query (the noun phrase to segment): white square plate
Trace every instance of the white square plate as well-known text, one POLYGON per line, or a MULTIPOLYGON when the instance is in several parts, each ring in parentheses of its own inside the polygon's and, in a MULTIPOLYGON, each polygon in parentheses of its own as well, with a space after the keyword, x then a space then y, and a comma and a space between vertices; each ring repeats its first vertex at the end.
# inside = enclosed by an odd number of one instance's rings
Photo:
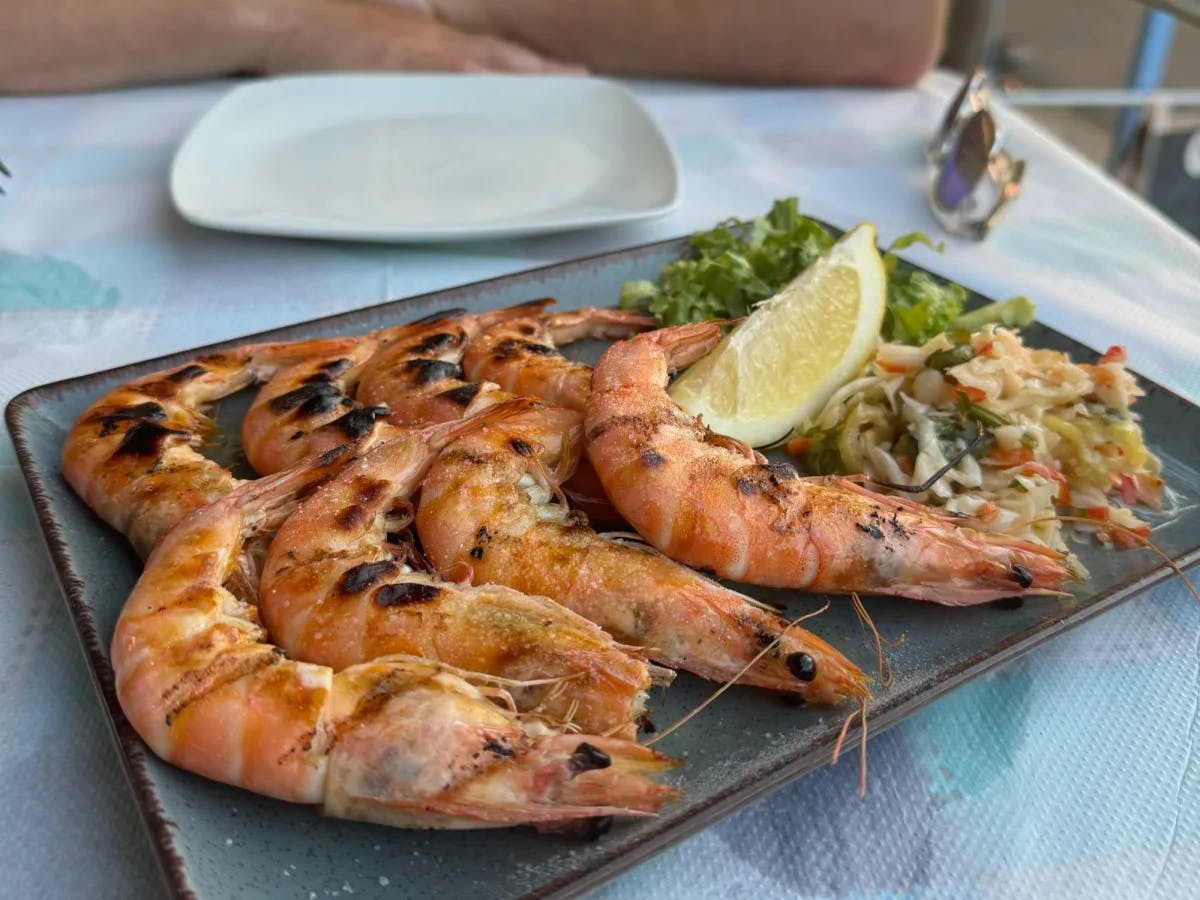
POLYGON ((235 231, 349 240, 428 241, 517 235, 615 223, 664 214, 680 201, 679 169, 667 140, 649 114, 629 92, 615 83, 587 77, 474 75, 341 74, 284 77, 253 82, 232 90, 197 123, 177 152, 171 172, 171 193, 179 213, 195 224, 235 231))

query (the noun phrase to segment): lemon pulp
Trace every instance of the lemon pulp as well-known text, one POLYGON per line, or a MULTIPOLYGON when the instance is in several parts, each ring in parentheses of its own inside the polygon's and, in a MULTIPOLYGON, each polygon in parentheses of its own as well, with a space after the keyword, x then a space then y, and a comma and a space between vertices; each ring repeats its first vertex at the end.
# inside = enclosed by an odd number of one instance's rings
POLYGON ((776 441, 817 413, 834 391, 857 373, 875 351, 885 306, 886 277, 876 245, 875 227, 865 223, 851 230, 824 255, 774 296, 761 303, 747 319, 704 358, 691 367, 669 388, 673 399, 716 431, 757 446, 776 441))

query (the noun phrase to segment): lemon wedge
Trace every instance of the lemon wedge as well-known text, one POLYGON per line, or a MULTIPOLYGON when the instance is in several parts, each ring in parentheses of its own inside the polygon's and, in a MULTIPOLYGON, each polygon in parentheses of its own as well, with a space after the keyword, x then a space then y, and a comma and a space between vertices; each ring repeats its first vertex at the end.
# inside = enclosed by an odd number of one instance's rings
POLYGON ((758 447, 778 440, 819 412, 832 394, 858 372, 875 351, 885 309, 886 275, 876 244, 875 226, 862 223, 844 235, 828 252, 777 293, 760 304, 742 324, 674 382, 669 391, 673 399, 692 414, 700 415, 710 429, 758 447))

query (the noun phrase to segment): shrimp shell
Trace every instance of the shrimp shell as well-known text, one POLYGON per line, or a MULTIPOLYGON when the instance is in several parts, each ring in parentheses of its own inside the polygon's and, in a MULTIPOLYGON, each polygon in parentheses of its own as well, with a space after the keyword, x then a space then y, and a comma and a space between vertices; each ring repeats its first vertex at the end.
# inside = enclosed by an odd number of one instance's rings
POLYGON ((568 344, 587 339, 616 340, 653 327, 654 318, 633 312, 591 307, 570 311, 504 319, 471 339, 463 354, 464 377, 469 380, 494 382, 513 394, 537 396, 557 406, 582 412, 590 390, 592 367, 565 358, 557 351, 558 344, 568 344))
POLYGON ((828 704, 866 696, 866 679, 853 664, 820 638, 788 623, 711 580, 663 557, 600 536, 556 497, 559 475, 551 473, 579 444, 580 424, 577 412, 543 407, 479 428, 447 446, 425 477, 416 522, 426 553, 437 566, 468 565, 476 583, 497 582, 525 592, 546 595, 594 622, 621 642, 643 647, 650 660, 717 680, 733 679, 763 648, 778 642, 738 680, 742 683, 797 693, 809 701, 828 704))
POLYGON ((951 605, 973 604, 1014 595, 1056 593, 1073 575, 1063 555, 1031 543, 978 532, 924 506, 875 493, 842 477, 801 478, 789 464, 771 464, 748 448, 713 433, 675 404, 666 391, 670 371, 696 361, 720 339, 719 324, 708 322, 663 329, 611 345, 595 367, 592 392, 586 407, 587 453, 613 504, 648 542, 675 560, 711 569, 720 576, 756 584, 814 591, 890 594, 951 605))
POLYGON ((354 345, 355 338, 334 338, 300 342, 257 344, 209 354, 181 366, 147 375, 114 389, 86 410, 67 434, 61 461, 62 472, 72 487, 101 518, 128 538, 143 558, 163 534, 191 512, 230 492, 239 483, 228 470, 201 455, 197 450, 211 430, 211 422, 201 411, 205 405, 237 392, 313 354, 342 352, 354 345))
MULTIPOLYGON (((301 505, 277 531, 264 561, 259 604, 263 620, 276 642, 295 657, 339 669, 386 655, 404 653, 506 678, 550 681, 513 693, 519 707, 591 732, 634 738, 652 676, 645 662, 629 653, 597 626, 544 597, 529 596, 501 585, 458 585, 409 568, 404 562, 417 554, 401 538, 387 534, 401 525, 390 520, 397 507, 404 508, 442 445, 479 425, 478 417, 461 422, 409 430, 363 454, 301 505)), ((505 413, 504 405, 485 410, 481 416, 493 420, 505 413)))
POLYGON ((676 763, 637 743, 604 737, 558 734, 491 701, 503 688, 493 679, 427 660, 396 656, 341 670, 289 659, 267 640, 253 604, 229 592, 245 540, 275 527, 298 496, 331 468, 317 464, 252 482, 186 518, 158 543, 122 612, 113 638, 112 655, 118 697, 128 720, 157 755, 197 774, 284 800, 320 805, 324 813, 406 827, 475 828, 527 823, 554 829, 571 820, 611 815, 646 816, 675 797, 678 792, 647 777, 676 763))

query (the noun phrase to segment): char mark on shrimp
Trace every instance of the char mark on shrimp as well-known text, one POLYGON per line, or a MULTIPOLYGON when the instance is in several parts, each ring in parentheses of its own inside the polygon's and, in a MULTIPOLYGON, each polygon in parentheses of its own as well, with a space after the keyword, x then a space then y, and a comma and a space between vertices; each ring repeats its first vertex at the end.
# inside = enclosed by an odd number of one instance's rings
POLYGON ((558 352, 556 348, 546 345, 518 339, 510 339, 501 342, 497 347, 494 356, 499 359, 506 359, 521 355, 557 356, 558 352))
POLYGON ((873 523, 864 524, 860 523, 856 523, 856 528, 860 531, 868 535, 875 540, 879 541, 883 541, 885 537, 881 528, 877 525, 873 523))
POLYGON ((492 460, 492 456, 474 451, 469 449, 456 447, 452 447, 442 452, 442 459, 452 462, 458 461, 468 465, 477 466, 486 465, 492 460))
POLYGON ((475 560, 479 560, 483 559, 485 552, 484 546, 493 540, 493 536, 489 531, 486 525, 481 525, 475 535, 475 544, 469 552, 469 556, 475 560))
POLYGON ((911 534, 899 520, 899 508, 893 510, 892 515, 887 521, 888 526, 890 527, 894 535, 899 538, 904 539, 910 538, 911 534))
POLYGON ((431 353, 443 350, 460 344, 465 336, 461 331, 457 333, 441 332, 430 335, 410 347, 408 352, 416 354, 431 353))
POLYGON ((172 382, 179 383, 184 383, 193 380, 209 371, 204 366, 194 363, 192 363, 167 376, 172 382))
POLYGON ((317 382, 303 385, 276 397, 269 401, 269 407, 273 412, 281 413, 300 407, 303 414, 313 414, 306 410, 310 403, 317 401, 317 405, 324 403, 326 399, 334 401, 333 405, 340 401, 344 396, 340 388, 329 382, 317 382))
POLYGON ((354 487, 357 493, 357 502, 363 505, 371 505, 376 503, 384 497, 389 488, 389 482, 384 480, 364 477, 359 476, 354 481, 354 487))
POLYGON ((498 739, 489 737, 484 745, 483 750, 503 758, 510 758, 515 756, 515 752, 506 745, 507 738, 502 735, 498 739))
POLYGON ((351 449, 352 445, 348 444, 344 444, 333 448, 323 453, 318 459, 316 463, 317 468, 330 465, 351 449))
POLYGON ((354 409, 336 420, 330 424, 351 440, 358 440, 371 431, 376 421, 387 416, 391 412, 387 406, 371 406, 354 409))
POLYGON ((338 590, 344 594, 356 594, 365 591, 382 578, 397 573, 400 568, 395 561, 390 559, 360 564, 346 571, 338 582, 338 590))
POLYGON ((345 507, 337 513, 333 521, 334 527, 339 530, 353 533, 363 528, 373 518, 373 514, 364 506, 353 504, 345 507))
POLYGON ((442 593, 442 589, 435 585, 418 582, 400 582, 384 585, 376 590, 373 600, 376 605, 382 607, 400 606, 432 601, 442 593))
POLYGON ((334 377, 342 375, 353 366, 353 360, 348 358, 340 358, 321 364, 318 368, 322 371, 334 377))
POLYGON ((463 375, 462 367, 457 363, 443 360, 418 358, 409 360, 405 363, 405 368, 414 373, 416 384, 425 385, 449 379, 461 379, 463 375))
POLYGON ((648 449, 643 451, 640 458, 643 466, 647 468, 655 468, 665 464, 665 457, 653 450, 648 449))
POLYGON ((534 448, 527 442, 518 437, 515 437, 509 440, 509 445, 514 452, 523 457, 528 457, 532 456, 534 452, 534 448))
POLYGON ((116 410, 112 412, 94 416, 92 420, 101 424, 99 436, 103 437, 113 433, 122 422, 138 420, 149 422, 161 421, 166 419, 165 409, 159 404, 155 402, 146 402, 138 405, 116 410))
POLYGON ((120 444, 114 452, 114 456, 158 457, 162 452, 166 441, 170 436, 189 437, 189 432, 158 425, 155 421, 137 421, 124 435, 120 444))
POLYGON ((774 482, 779 483, 798 479, 799 475, 796 469, 791 465, 787 463, 772 463, 763 465, 763 470, 768 473, 774 482))
POLYGON ((469 405, 479 393, 482 385, 472 382, 444 391, 439 395, 460 406, 465 407, 469 405))
POLYGON ((280 662, 286 657, 279 647, 271 647, 246 656, 232 656, 220 654, 207 666, 186 671, 165 693, 163 699, 167 708, 164 718, 165 724, 169 727, 175 718, 191 703, 223 685, 232 683, 280 662))
POLYGON ((339 407, 351 406, 353 402, 349 397, 339 392, 338 394, 331 394, 315 396, 301 404, 297 410, 299 416, 306 417, 318 415, 333 411, 339 407))

